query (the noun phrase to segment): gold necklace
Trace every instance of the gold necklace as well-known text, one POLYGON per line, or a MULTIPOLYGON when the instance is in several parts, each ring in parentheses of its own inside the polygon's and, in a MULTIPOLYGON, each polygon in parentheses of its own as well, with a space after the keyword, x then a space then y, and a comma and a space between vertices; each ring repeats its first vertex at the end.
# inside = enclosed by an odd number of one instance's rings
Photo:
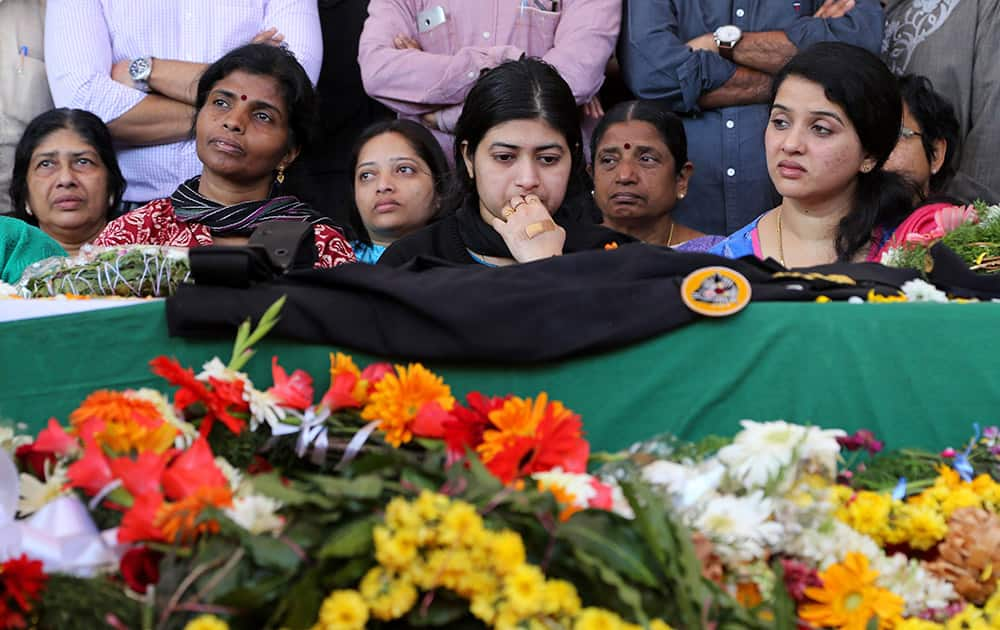
POLYGON ((782 207, 779 205, 776 215, 777 231, 779 255, 779 261, 782 267, 788 268, 787 267, 785 260, 783 247, 781 213, 782 207))
POLYGON ((671 219, 671 224, 669 229, 667 242, 665 246, 670 247, 672 242, 672 238, 674 231, 675 222, 671 219))

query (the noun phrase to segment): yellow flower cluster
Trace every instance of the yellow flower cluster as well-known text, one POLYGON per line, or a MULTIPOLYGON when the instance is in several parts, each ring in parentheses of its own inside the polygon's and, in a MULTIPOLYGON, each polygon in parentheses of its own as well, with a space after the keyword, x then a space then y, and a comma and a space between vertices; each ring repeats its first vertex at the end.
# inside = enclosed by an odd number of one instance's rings
MULTIPOLYGON (((413 502, 398 496, 387 504, 384 525, 376 526, 373 535, 377 565, 364 576, 357 591, 336 591, 324 602, 315 630, 347 630, 363 627, 369 616, 382 621, 402 618, 415 606, 420 592, 446 589, 468 600, 471 614, 492 627, 501 629, 562 627, 577 630, 639 630, 640 626, 626 622, 613 612, 596 608, 584 608, 574 586, 566 581, 546 578, 539 568, 526 562, 526 552, 520 535, 510 530, 494 531, 487 528, 473 505, 424 490, 413 502)), ((660 620, 650 625, 653 630, 669 630, 669 626, 660 620)))
POLYGON ((956 471, 949 467, 941 467, 938 477, 930 488, 903 501, 895 500, 888 495, 867 491, 855 492, 844 486, 835 487, 834 498, 837 503, 836 516, 856 530, 871 537, 881 544, 906 544, 915 549, 924 550, 931 548, 948 534, 947 520, 955 510, 964 507, 979 507, 996 512, 1000 506, 1000 486, 988 475, 980 475, 970 482, 962 481, 956 471))
POLYGON ((1000 591, 996 591, 982 608, 969 604, 958 614, 941 623, 915 618, 903 619, 895 625, 894 630, 1000 630, 1000 591))
POLYGON ((229 630, 228 624, 223 620, 213 615, 201 615, 184 625, 184 630, 229 630))

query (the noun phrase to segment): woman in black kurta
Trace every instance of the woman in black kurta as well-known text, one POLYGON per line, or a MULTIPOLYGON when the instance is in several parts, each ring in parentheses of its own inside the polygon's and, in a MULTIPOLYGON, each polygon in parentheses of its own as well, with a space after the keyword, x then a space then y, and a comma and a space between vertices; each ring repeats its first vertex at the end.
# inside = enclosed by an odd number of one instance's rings
POLYGON ((427 256, 461 264, 508 265, 629 242, 634 239, 593 224, 593 206, 586 193, 586 179, 578 108, 568 86, 552 67, 539 60, 528 58, 507 62, 483 74, 470 91, 455 129, 456 181, 450 204, 455 213, 394 243, 384 253, 378 264, 399 266, 416 257, 427 256))

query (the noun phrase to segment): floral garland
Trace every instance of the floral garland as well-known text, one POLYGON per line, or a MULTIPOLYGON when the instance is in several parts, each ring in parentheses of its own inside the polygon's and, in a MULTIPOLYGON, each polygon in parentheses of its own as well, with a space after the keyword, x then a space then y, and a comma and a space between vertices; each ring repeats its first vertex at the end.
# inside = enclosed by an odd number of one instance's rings
POLYGON ((996 566, 1000 566, 1000 429, 986 428, 960 451, 883 453, 876 436, 782 422, 745 422, 738 435, 694 445, 660 437, 616 455, 590 453, 579 416, 543 392, 531 398, 469 394, 461 404, 441 378, 418 364, 357 366, 347 354, 331 353, 329 387, 319 396, 310 374, 286 370, 272 358, 272 386, 258 389, 241 370, 278 316, 280 303, 269 309, 256 329, 241 325, 229 363, 214 357, 198 373, 165 356, 153 359, 151 368, 175 388, 170 397, 154 390, 93 392, 62 425, 54 419, 33 439, 0 428, 0 627, 224 628, 269 627, 340 629, 403 623, 442 626, 470 623, 499 628, 545 627, 566 629, 704 627, 934 628, 993 627, 1000 622, 996 566))

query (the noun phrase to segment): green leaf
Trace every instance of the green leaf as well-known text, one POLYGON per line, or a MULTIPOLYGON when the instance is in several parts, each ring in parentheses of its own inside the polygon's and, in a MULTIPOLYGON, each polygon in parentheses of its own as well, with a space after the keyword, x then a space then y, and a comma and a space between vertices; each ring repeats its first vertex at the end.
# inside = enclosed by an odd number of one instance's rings
POLYGON ((425 610, 419 600, 405 619, 411 627, 443 626, 454 627, 453 624, 469 614, 469 603, 442 591, 436 591, 429 607, 425 610))
POLYGON ((771 564, 775 577, 775 585, 773 589, 773 600, 772 611, 774 616, 773 621, 775 628, 795 628, 797 617, 795 603, 785 585, 784 578, 784 570, 780 560, 775 559, 771 564))
POLYGON ((249 536, 244 538, 244 544, 257 564, 264 567, 288 571, 294 570, 299 566, 301 559, 294 549, 285 542, 270 536, 249 536))
POLYGON ((611 569, 605 562, 576 547, 573 551, 574 556, 581 564, 591 567, 602 581, 607 585, 615 589, 621 602, 629 607, 638 623, 644 626, 648 624, 648 619, 643 609, 640 593, 633 587, 626 583, 619 574, 611 569))
POLYGON ((576 515, 558 529, 557 538, 566 542, 574 548, 602 561, 616 572, 623 574, 628 578, 650 587, 656 587, 660 582, 643 560, 645 549, 637 543, 625 528, 608 526, 612 521, 604 514, 597 515, 584 512, 576 515))
POLYGON ((404 468, 401 474, 401 481, 405 484, 409 484, 413 486, 418 490, 427 490, 435 492, 441 487, 441 480, 434 480, 429 476, 411 468, 404 468))
POLYGON ((335 498, 370 499, 377 499, 383 491, 383 482, 381 478, 375 475, 365 475, 351 479, 320 475, 309 475, 305 477, 327 496, 335 498))
POLYGON ((285 485, 278 473, 273 472, 254 476, 251 480, 257 493, 276 499, 289 506, 299 506, 311 504, 324 506, 332 509, 332 504, 323 497, 300 490, 298 484, 285 485))
POLYGON ((374 516, 368 516, 346 523, 339 527, 330 534, 328 541, 318 552, 317 557, 321 559, 332 558, 344 558, 370 554, 373 548, 372 532, 378 519, 374 516))
POLYGON ((268 627, 280 627, 292 630, 300 630, 311 628, 317 619, 319 610, 326 594, 319 584, 319 570, 314 568, 306 572, 300 580, 291 585, 276 610, 268 627))

